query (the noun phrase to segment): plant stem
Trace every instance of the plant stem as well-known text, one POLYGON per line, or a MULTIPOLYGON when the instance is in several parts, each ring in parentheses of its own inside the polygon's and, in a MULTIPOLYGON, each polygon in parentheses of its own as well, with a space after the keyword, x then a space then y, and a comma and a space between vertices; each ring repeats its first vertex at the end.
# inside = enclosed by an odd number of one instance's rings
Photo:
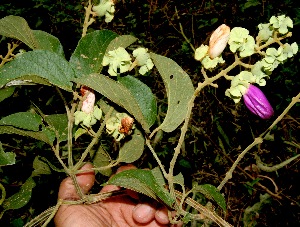
POLYGON ((300 92, 298 95, 292 98, 292 101, 288 106, 276 119, 266 131, 261 134, 260 135, 259 137, 255 138, 255 140, 240 154, 230 169, 226 174, 225 178, 222 181, 218 187, 218 190, 221 190, 228 180, 232 178, 232 174, 235 169, 237 165, 249 150, 250 150, 255 146, 262 143, 267 133, 272 130, 275 125, 279 122, 296 103, 300 101, 300 92))
POLYGON ((105 118, 95 136, 91 142, 83 153, 79 161, 76 163, 75 168, 77 170, 78 170, 86 157, 91 150, 94 145, 98 142, 99 138, 100 137, 105 126, 106 122, 110 117, 111 114, 114 109, 115 108, 111 107, 110 108, 108 112, 105 116, 105 118))
POLYGON ((91 0, 88 1, 88 5, 89 6, 85 7, 86 14, 85 12, 85 17, 83 27, 82 37, 84 37, 86 34, 87 33, 87 29, 95 20, 94 18, 90 18, 92 6, 91 0))
POLYGON ((171 195, 174 197, 175 193, 174 191, 173 178, 174 169, 176 161, 180 153, 181 147, 183 143, 188 127, 189 121, 191 117, 192 109, 194 105, 194 101, 200 92, 205 86, 210 85, 216 80, 223 76, 227 75, 227 73, 241 63, 240 59, 239 59, 236 54, 235 61, 229 66, 225 69, 223 70, 215 76, 210 78, 204 75, 205 79, 203 83, 198 83, 198 87, 197 87, 188 104, 188 108, 184 122, 183 127, 182 125, 180 137, 178 143, 175 149, 174 154, 170 163, 170 166, 168 175, 167 180, 168 178, 168 183, 171 195))
MULTIPOLYGON (((72 134, 74 122, 74 114, 77 103, 76 105, 75 101, 72 105, 71 111, 70 108, 69 110, 68 104, 65 98, 61 92, 59 88, 56 87, 56 89, 57 91, 64 103, 67 114, 68 120, 68 140, 67 144, 68 148, 68 163, 69 167, 73 167, 73 163, 72 146, 73 136, 72 134)), ((78 98, 74 97, 74 101, 78 98)), ((58 140, 60 139, 58 138, 57 138, 58 140)))
POLYGON ((152 154, 156 160, 165 178, 168 179, 168 175, 163 165, 158 157, 150 143, 150 140, 148 139, 146 139, 146 144, 150 150, 152 154))
POLYGON ((8 43, 8 51, 6 55, 5 56, 4 58, 1 54, 0 57, 1 61, 2 60, 0 64, 0 68, 7 62, 11 61, 12 59, 13 61, 13 56, 16 56, 13 53, 13 51, 20 45, 17 43, 13 43, 12 47, 10 43, 8 43))
POLYGON ((300 101, 300 93, 298 93, 298 95, 294 97, 293 97, 291 102, 286 108, 276 119, 267 130, 260 135, 261 137, 265 136, 268 132, 272 130, 272 129, 277 123, 283 119, 283 118, 288 112, 296 103, 300 101))
POLYGON ((245 150, 244 150, 240 153, 238 157, 231 167, 229 171, 227 172, 225 177, 217 188, 220 191, 227 182, 228 180, 232 178, 232 174, 239 162, 245 155, 245 154, 255 146, 263 142, 263 139, 260 137, 256 138, 255 139, 245 150))

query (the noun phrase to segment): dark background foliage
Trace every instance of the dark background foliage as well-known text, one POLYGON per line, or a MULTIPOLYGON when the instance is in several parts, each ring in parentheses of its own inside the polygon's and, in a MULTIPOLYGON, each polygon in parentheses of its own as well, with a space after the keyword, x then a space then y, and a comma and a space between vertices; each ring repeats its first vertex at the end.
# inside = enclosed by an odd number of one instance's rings
MULTIPOLYGON (((254 37, 257 33, 257 24, 268 22, 271 16, 285 14, 294 21, 293 36, 287 41, 290 43, 299 41, 300 9, 296 0, 284 0, 280 1, 270 0, 234 0, 228 1, 198 0, 123 0, 117 2, 114 20, 108 24, 100 20, 92 25, 88 30, 101 29, 110 29, 119 34, 131 34, 139 38, 138 45, 142 45, 154 52, 172 58, 191 76, 195 86, 203 79, 200 71, 201 65, 193 59, 193 51, 180 32, 179 22, 182 24, 184 33, 195 47, 208 42, 211 32, 220 25, 224 23, 231 27, 246 27, 254 37)), ((183 153, 176 167, 176 171, 184 174, 187 187, 191 187, 191 182, 196 181, 200 184, 208 183, 217 186, 221 181, 239 153, 270 125, 275 118, 284 110, 294 96, 298 94, 300 82, 299 75, 299 54, 276 69, 262 89, 275 109, 275 116, 269 120, 264 121, 250 114, 242 103, 236 105, 223 94, 229 85, 228 81, 218 80, 219 88, 206 87, 196 100, 190 127, 183 148, 183 153)), ((260 148, 253 149, 241 162, 223 191, 227 201, 228 211, 224 218, 235 226, 241 226, 244 209, 259 201, 259 195, 266 192, 257 185, 249 186, 253 180, 249 176, 256 178, 258 173, 244 169, 255 163, 253 153, 257 152, 265 163, 276 164, 299 153, 300 143, 299 126, 299 105, 296 105, 272 132, 275 140, 265 141, 260 148)), ((85 1, 35 0, 1 0, 0 9, 0 18, 10 15, 19 15, 27 20, 31 28, 45 31, 59 38, 64 48, 66 58, 69 58, 81 36, 85 1)), ((299 164, 297 160, 274 173, 259 173, 274 180, 283 199, 273 198, 272 202, 264 207, 257 217, 258 226, 296 226, 300 223, 299 164)), ((32 161, 37 154, 45 157, 57 166, 59 166, 49 148, 43 144, 27 138, 1 135, 1 141, 6 151, 14 151, 17 155, 17 165, 0 168, 0 182, 5 185, 8 195, 15 193, 32 171, 32 161)), ((23 87, 16 90, 13 96, 1 103, 0 117, 19 111, 27 111, 34 104, 41 108, 45 114, 64 113, 64 107, 52 88, 46 87, 23 87)), ((38 214, 55 203, 58 185, 65 175, 54 172, 51 176, 39 177, 37 186, 33 192, 33 198, 27 206, 19 210, 7 212, 0 226, 21 226, 30 218, 38 214)), ((161 112, 159 118, 163 119, 163 113, 167 107, 167 102, 162 81, 155 71, 149 76, 141 79, 152 88, 157 98, 161 112)), ((170 134, 165 134, 156 148, 158 154, 167 167, 179 135, 180 129, 170 134)), ((147 150, 142 159, 135 164, 140 167, 153 167, 157 165, 147 150)), ((6 54, 7 42, 13 41, 3 37, 0 42, 0 54, 6 54)), ((270 180, 264 178, 259 182, 274 192, 274 186, 270 180)), ((80 153, 88 141, 83 139, 75 145, 80 153)), ((223 56, 229 63, 233 61, 233 55, 225 52, 223 56)), ((258 59, 253 58, 245 59, 251 64, 258 59)), ((230 74, 235 75, 237 69, 230 74)))

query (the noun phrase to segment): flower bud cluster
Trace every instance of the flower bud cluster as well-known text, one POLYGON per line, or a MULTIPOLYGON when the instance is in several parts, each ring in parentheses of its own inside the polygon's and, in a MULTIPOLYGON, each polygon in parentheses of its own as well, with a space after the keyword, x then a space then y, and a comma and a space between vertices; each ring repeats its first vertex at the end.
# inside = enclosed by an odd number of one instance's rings
POLYGON ((210 46, 204 45, 203 44, 195 50, 195 59, 199 61, 200 61, 204 68, 209 69, 215 68, 219 63, 223 63, 225 62, 221 56, 220 56, 227 44, 229 37, 230 32, 230 28, 224 24, 223 24, 217 28, 212 34, 210 38, 209 45, 210 46))
POLYGON ((129 53, 122 47, 117 48, 117 49, 110 51, 104 56, 102 64, 104 66, 109 66, 108 72, 110 76, 117 76, 119 72, 120 73, 123 73, 129 71, 136 66, 140 66, 139 73, 142 75, 144 75, 153 68, 154 65, 151 59, 147 49, 143 48, 138 48, 132 52, 134 58, 135 56, 135 60, 132 64, 132 59, 129 53))
POLYGON ((278 33, 283 35, 288 33, 288 28, 292 28, 293 24, 290 18, 284 16, 272 17, 271 16, 270 23, 266 24, 261 24, 258 26, 259 30, 258 36, 256 37, 257 43, 256 45, 253 37, 249 35, 249 31, 247 29, 236 27, 231 30, 230 37, 228 43, 232 52, 239 52, 240 57, 246 57, 251 55, 261 48, 259 46, 261 42, 277 43, 280 45, 278 49, 271 47, 267 48, 265 52, 258 51, 263 57, 263 59, 250 66, 252 72, 244 71, 241 72, 232 79, 230 88, 226 90, 225 95, 233 99, 235 103, 238 103, 241 99, 243 97, 245 104, 250 111, 255 114, 264 119, 270 118, 273 114, 273 109, 264 95, 261 90, 253 85, 255 83, 261 86, 266 86, 266 80, 264 79, 269 77, 274 69, 281 63, 282 63, 289 58, 294 56, 298 51, 298 47, 297 43, 287 44, 289 43, 282 44, 279 40, 277 36, 278 33))
POLYGON ((75 120, 75 124, 77 125, 81 123, 85 126, 87 127, 91 127, 93 125, 98 121, 96 120, 100 120, 102 116, 102 110, 96 105, 95 104, 95 96, 94 91, 84 86, 81 89, 81 93, 84 98, 85 96, 85 99, 82 104, 81 110, 74 113, 75 120))
POLYGON ((116 113, 116 116, 114 116, 108 119, 106 123, 106 131, 107 133, 112 135, 116 140, 116 141, 120 141, 122 139, 127 135, 130 135, 135 127, 134 124, 134 119, 125 113, 116 113))
POLYGON ((231 31, 228 43, 230 47, 230 50, 234 53, 239 52, 240 57, 246 57, 250 56, 255 53, 254 52, 255 45, 255 41, 253 37, 249 35, 249 31, 247 29, 240 27, 234 27, 231 31))
POLYGON ((250 72, 246 71, 243 71, 236 76, 235 76, 231 82, 231 87, 225 91, 225 95, 231 98, 237 103, 243 98, 246 106, 252 113, 264 119, 268 119, 272 116, 274 112, 272 107, 267 99, 261 90, 253 85, 257 78, 250 72))

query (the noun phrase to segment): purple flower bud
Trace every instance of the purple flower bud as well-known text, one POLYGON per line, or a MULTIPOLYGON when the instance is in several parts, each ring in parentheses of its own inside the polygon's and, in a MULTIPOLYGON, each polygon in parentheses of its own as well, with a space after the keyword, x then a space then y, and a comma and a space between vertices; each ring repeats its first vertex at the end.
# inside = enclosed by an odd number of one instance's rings
POLYGON ((250 84, 248 89, 247 91, 243 96, 243 97, 245 104, 250 111, 254 114, 257 115, 263 119, 268 119, 272 116, 274 112, 272 107, 266 97, 260 89, 251 84, 250 84))

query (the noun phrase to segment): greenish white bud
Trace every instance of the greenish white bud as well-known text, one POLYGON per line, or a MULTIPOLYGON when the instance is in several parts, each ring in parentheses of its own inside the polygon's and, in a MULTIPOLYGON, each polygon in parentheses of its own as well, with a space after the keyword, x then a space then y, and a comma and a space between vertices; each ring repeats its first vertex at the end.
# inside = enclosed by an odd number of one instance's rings
POLYGON ((105 22, 107 23, 111 22, 114 16, 115 9, 114 4, 114 0, 100 0, 100 3, 98 5, 94 6, 93 6, 92 10, 97 14, 97 16, 101 17, 105 16, 105 22))
POLYGON ((136 58, 135 61, 137 66, 140 66, 139 73, 142 75, 146 74, 146 73, 152 69, 154 65, 152 61, 148 52, 148 49, 140 47, 133 51, 132 55, 136 58))
POLYGON ((108 73, 112 76, 117 76, 118 73, 123 73, 129 71, 131 64, 132 64, 130 55, 129 54, 123 47, 119 47, 119 48, 108 52, 104 57, 103 60, 102 65, 105 66, 109 65, 108 73))

